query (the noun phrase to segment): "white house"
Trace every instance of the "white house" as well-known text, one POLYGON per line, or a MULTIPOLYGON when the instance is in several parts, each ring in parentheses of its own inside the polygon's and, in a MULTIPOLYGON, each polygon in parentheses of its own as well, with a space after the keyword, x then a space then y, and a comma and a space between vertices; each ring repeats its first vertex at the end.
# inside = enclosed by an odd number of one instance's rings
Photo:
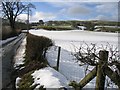
POLYGON ((86 30, 87 28, 83 26, 78 26, 77 25, 78 29, 82 30, 86 30))
POLYGON ((99 29, 104 27, 107 28, 120 28, 119 26, 95 26, 94 28, 96 29, 93 31, 101 31, 101 29, 99 29))

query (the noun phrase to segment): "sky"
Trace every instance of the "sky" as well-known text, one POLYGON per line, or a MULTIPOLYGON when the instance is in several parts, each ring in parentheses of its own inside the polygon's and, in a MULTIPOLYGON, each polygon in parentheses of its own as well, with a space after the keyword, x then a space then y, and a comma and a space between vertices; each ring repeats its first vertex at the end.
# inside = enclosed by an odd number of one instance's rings
MULTIPOLYGON (((49 2, 45 1, 47 2, 31 2, 34 6, 35 4, 36 9, 32 9, 32 12, 30 16, 30 22, 38 22, 40 20, 46 21, 53 20, 53 21, 56 20, 103 20, 114 21, 118 21, 118 2, 77 2, 79 1, 73 2, 74 1, 68 2, 49 2)), ((27 15, 28 14, 24 13, 17 17, 20 19, 25 20, 27 19, 27 15)), ((27 4, 30 2, 25 2, 25 4, 27 4)))

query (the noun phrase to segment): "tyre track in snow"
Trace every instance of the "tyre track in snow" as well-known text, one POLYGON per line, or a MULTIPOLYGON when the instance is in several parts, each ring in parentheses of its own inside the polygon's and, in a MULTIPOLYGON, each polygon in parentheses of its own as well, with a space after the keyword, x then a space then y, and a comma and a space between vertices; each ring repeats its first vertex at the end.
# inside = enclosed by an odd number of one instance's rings
POLYGON ((1 88, 8 89, 9 88, 13 90, 14 86, 14 82, 12 72, 14 71, 13 64, 13 58, 19 46, 24 38, 25 38, 26 34, 23 33, 20 35, 15 39, 5 45, 1 48, 0 49, 0 57, 3 59, 1 60, 0 61, 1 66, 0 64, 1 67, 0 74, 2 78, 0 78, 0 81, 2 81, 2 83, 0 83, 0 90, 1 88))

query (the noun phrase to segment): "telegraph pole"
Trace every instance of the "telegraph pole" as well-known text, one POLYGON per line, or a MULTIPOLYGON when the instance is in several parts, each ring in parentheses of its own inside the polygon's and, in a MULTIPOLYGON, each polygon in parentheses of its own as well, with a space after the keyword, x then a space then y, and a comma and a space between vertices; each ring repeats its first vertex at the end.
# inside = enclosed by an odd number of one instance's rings
POLYGON ((30 8, 35 8, 35 6, 30 3, 27 5, 28 10, 27 13, 28 11, 27 16, 27 32, 29 32, 29 27, 30 27, 29 23, 30 15, 30 8))

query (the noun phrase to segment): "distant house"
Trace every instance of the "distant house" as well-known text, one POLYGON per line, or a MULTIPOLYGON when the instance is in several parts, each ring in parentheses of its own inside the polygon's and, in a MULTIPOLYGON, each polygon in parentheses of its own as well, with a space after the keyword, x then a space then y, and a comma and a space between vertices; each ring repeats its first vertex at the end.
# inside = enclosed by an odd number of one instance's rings
POLYGON ((108 31, 106 32, 110 31, 108 32, 114 31, 114 29, 120 29, 120 27, 118 26, 95 26, 94 29, 94 31, 108 31))
POLYGON ((44 22, 44 26, 47 26, 49 24, 46 22, 44 22))
POLYGON ((79 30, 85 30, 88 29, 84 26, 77 26, 79 30))
POLYGON ((102 31, 100 30, 102 29, 98 28, 93 31, 102 31))
POLYGON ((96 26, 94 27, 95 29, 104 27, 113 28, 120 28, 120 27, 116 26, 96 26))

